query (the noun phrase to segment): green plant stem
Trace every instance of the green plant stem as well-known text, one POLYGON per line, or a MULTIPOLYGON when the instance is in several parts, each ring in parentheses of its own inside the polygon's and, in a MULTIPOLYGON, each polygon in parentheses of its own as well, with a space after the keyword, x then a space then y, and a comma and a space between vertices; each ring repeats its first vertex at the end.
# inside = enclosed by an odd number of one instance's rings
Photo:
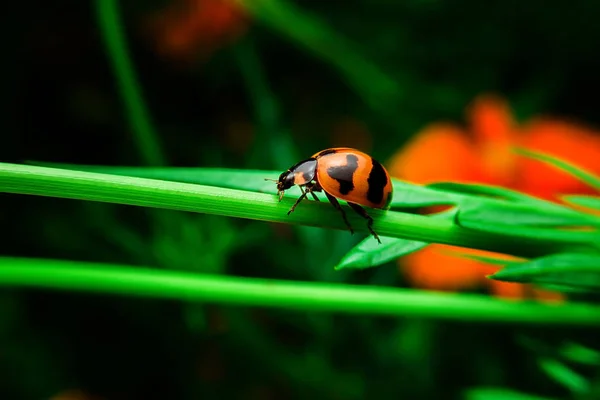
MULTIPOLYGON (((105 174, 14 164, 0 163, 0 192, 65 198, 186 211, 266 221, 291 223, 343 230, 347 229, 339 215, 338 211, 323 202, 306 202, 288 217, 287 212, 296 200, 288 197, 279 202, 274 195, 209 186, 105 174)), ((450 244, 464 247, 488 250, 526 257, 535 257, 560 251, 576 251, 588 249, 591 244, 585 242, 580 236, 585 233, 573 232, 573 236, 559 238, 520 236, 507 232, 503 234, 485 232, 463 228, 452 221, 399 212, 369 210, 375 221, 374 227, 380 235, 430 242, 450 244)), ((367 232, 365 221, 353 213, 348 213, 348 218, 357 231, 367 232)))
POLYGON ((487 322, 509 322, 523 324, 600 325, 600 308, 591 305, 570 303, 548 305, 537 303, 514 302, 500 300, 481 295, 463 294, 441 294, 396 288, 285 281, 200 274, 123 266, 110 264, 83 263, 70 261, 9 258, 0 258, 0 285, 82 291, 190 301, 199 301, 233 305, 258 306, 308 311, 337 312, 359 314, 401 316, 487 322))
POLYGON ((152 125, 149 114, 145 105, 138 80, 129 55, 119 13, 117 0, 96 0, 96 14, 106 48, 107 54, 111 62, 129 123, 142 158, 145 165, 156 166, 166 165, 160 146, 159 137, 152 125))

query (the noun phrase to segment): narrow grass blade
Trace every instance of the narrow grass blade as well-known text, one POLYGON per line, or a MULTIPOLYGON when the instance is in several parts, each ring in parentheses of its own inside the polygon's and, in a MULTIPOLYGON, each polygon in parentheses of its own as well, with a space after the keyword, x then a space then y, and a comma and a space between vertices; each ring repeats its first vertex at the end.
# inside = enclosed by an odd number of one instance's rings
POLYGON ((491 264, 496 265, 506 266, 522 264, 528 261, 524 259, 512 258, 498 256, 497 257, 485 255, 485 256, 465 253, 463 252, 451 250, 446 250, 446 253, 451 254, 457 256, 468 258, 482 262, 491 264))
POLYGON ((460 224, 474 228, 486 229, 485 225, 492 225, 542 227, 581 226, 600 227, 600 218, 559 205, 544 201, 520 203, 472 198, 465 198, 459 204, 458 220, 460 224))
POLYGON ((564 364, 556 359, 543 357, 538 360, 540 367, 553 379, 575 394, 583 394, 589 392, 590 384, 586 379, 564 364))
POLYGON ((454 182, 435 182, 426 186, 439 190, 454 192, 463 194, 487 196, 494 198, 498 198, 511 201, 536 204, 537 203, 546 203, 541 200, 521 192, 497 186, 478 184, 470 184, 454 182))
POLYGON ((589 254, 581 253, 563 253, 538 258, 525 263, 518 264, 506 267, 489 277, 493 279, 514 282, 548 284, 552 284, 568 286, 595 291, 600 291, 600 253, 593 253, 589 254))
MULTIPOLYGON (((276 180, 282 171, 220 168, 169 167, 159 168, 132 167, 118 166, 106 166, 52 163, 35 161, 29 161, 28 164, 39 166, 109 174, 171 181, 225 187, 227 188, 272 193, 276 192, 274 182, 265 180, 265 178, 276 180)), ((434 190, 425 186, 413 184, 396 179, 392 179, 394 187, 394 198, 392 202, 392 207, 422 207, 436 205, 450 205, 458 202, 457 197, 447 195, 442 191, 434 190)), ((286 193, 300 195, 300 190, 296 187, 292 187, 286 193)), ((320 194, 324 200, 324 195, 320 194)))
POLYGON ((515 391, 507 388, 485 387, 476 387, 468 390, 464 395, 463 399, 466 400, 557 400, 552 398, 539 396, 515 391))
POLYGON ((166 163, 160 147, 158 134, 154 130, 149 113, 143 98, 134 67, 129 54, 122 23, 119 13, 119 0, 95 0, 98 23, 115 76, 124 105, 130 128, 134 135, 135 140, 145 164, 158 166, 166 163))
MULTIPOLYGON (((509 232, 512 236, 524 239, 531 238, 536 238, 546 240, 559 240, 572 241, 589 244, 589 249, 596 251, 600 250, 600 232, 597 230, 581 229, 583 230, 561 229, 555 229, 552 225, 545 227, 535 227, 523 225, 502 223, 497 220, 494 222, 484 219, 480 221, 473 217, 458 220, 459 224, 464 227, 480 232, 495 233, 499 234, 509 232)), ((553 217, 549 217, 548 224, 553 217)), ((460 218, 460 211, 457 217, 460 218)))
POLYGON ((569 203, 579 206, 600 211, 600 197, 595 196, 575 195, 565 195, 560 198, 569 203))
POLYGON ((600 308, 591 305, 570 303, 548 305, 541 303, 505 301, 482 295, 430 293, 408 289, 274 280, 198 274, 109 264, 86 263, 70 261, 14 258, 0 258, 0 286, 15 287, 41 288, 144 297, 245 306, 255 306, 308 311, 428 318, 475 322, 511 323, 527 325, 600 326, 600 308))
POLYGON ((578 343, 572 342, 568 342, 559 348, 559 352, 562 357, 566 360, 571 362, 575 362, 581 364, 595 366, 600 366, 600 352, 599 350, 584 346, 578 343))
MULTIPOLYGON (((280 203, 275 195, 166 181, 33 166, 0 163, 0 191, 4 192, 65 198, 187 211, 274 222, 282 222, 346 230, 347 228, 336 210, 324 202, 306 201, 288 216, 287 212, 297 199, 287 196, 280 203)), ((575 235, 556 238, 550 235, 541 238, 536 236, 518 237, 511 232, 485 233, 457 226, 453 221, 413 214, 391 211, 369 210, 375 221, 374 228, 380 235, 422 241, 449 244, 529 257, 559 252, 594 249, 586 238, 575 235)), ((367 232, 363 217, 347 212, 349 221, 359 231, 367 232)))
MULTIPOLYGON (((458 206, 460 210, 460 217, 464 224, 472 228, 485 230, 488 225, 492 228, 496 224, 534 225, 541 226, 560 226, 591 225, 600 227, 600 218, 516 192, 512 196, 512 200, 527 199, 517 202, 446 191, 431 185, 427 186, 413 184, 396 179, 392 179, 394 187, 394 196, 391 206, 395 208, 414 208, 434 206, 458 206)), ((151 168, 94 166, 30 162, 30 164, 52 167, 119 175, 209 185, 274 194, 274 183, 263 179, 276 179, 281 171, 255 170, 241 170, 222 168, 151 168)), ((296 186, 287 191, 289 195, 300 196, 300 191, 296 186)), ((492 191, 504 192, 506 189, 490 187, 492 191)), ((321 193, 320 198, 326 199, 321 193)))
POLYGON ((521 148, 516 149, 516 153, 542 162, 569 173, 578 179, 592 187, 600 191, 600 178, 594 175, 594 174, 568 162, 546 154, 525 149, 521 148))

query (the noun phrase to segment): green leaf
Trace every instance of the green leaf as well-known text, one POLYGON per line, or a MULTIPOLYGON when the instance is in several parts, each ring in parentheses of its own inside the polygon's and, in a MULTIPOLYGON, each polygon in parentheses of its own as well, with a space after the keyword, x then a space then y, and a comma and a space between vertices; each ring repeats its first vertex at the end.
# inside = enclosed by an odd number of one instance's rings
MULTIPOLYGON (((380 245, 376 242, 367 238, 350 250, 335 267, 336 270, 347 269, 364 269, 378 266, 421 249, 430 244, 426 242, 397 238, 381 237, 382 244, 380 245)), ((456 212, 454 209, 449 211, 431 216, 431 218, 452 219, 456 212)))
POLYGON ((470 184, 454 182, 437 182, 427 185, 427 187, 439 190, 471 195, 480 195, 485 196, 518 202, 533 203, 545 203, 544 201, 521 192, 498 186, 479 184, 470 184))
MULTIPOLYGON (((528 261, 524 259, 508 259, 505 257, 483 256, 471 254, 457 250, 445 250, 446 253, 459 257, 463 257, 494 265, 510 267, 527 263, 528 261)), ((568 293, 588 293, 590 290, 577 287, 556 284, 542 283, 538 283, 538 285, 552 291, 568 293)))
POLYGON ((123 265, 54 260, 0 257, 0 287, 38 288, 164 299, 254 307, 264 307, 321 312, 337 312, 362 315, 384 315, 465 321, 518 323, 525 325, 600 326, 600 309, 594 305, 565 303, 550 305, 539 303, 519 303, 492 298, 485 295, 467 294, 435 293, 387 287, 263 279, 203 274, 179 271, 134 267, 123 265))
POLYGON ((556 292, 561 292, 567 294, 580 294, 582 295, 590 293, 590 289, 581 287, 571 286, 564 284, 539 283, 535 284, 541 288, 556 292))
POLYGON ((573 393, 582 394, 588 392, 590 388, 589 382, 583 377, 559 361, 552 358, 547 358, 543 357, 538 359, 538 362, 540 366, 548 375, 573 393))
POLYGON ((535 238, 547 240, 557 240, 574 243, 570 250, 584 251, 593 250, 595 251, 599 249, 600 239, 600 233, 597 231, 586 231, 540 228, 524 226, 503 224, 499 222, 493 223, 489 221, 466 220, 461 222, 461 226, 481 232, 495 233, 500 234, 510 232, 510 234, 516 238, 527 239, 535 238))
POLYGON ((548 284, 553 284, 591 290, 595 291, 600 290, 600 254, 572 253, 562 253, 538 258, 528 262, 507 267, 490 276, 490 278, 503 281, 529 283, 548 284))
POLYGON ((564 201, 580 206, 592 209, 600 210, 600 197, 595 196, 575 195, 565 195, 561 197, 564 201))
POLYGON ((459 224, 475 229, 494 229, 493 225, 512 226, 547 227, 576 226, 600 227, 600 219, 590 215, 558 205, 544 204, 521 204, 509 203, 501 204, 484 201, 469 200, 461 202, 457 218, 459 224))
POLYGON ((546 154, 529 150, 527 149, 519 148, 514 151, 518 154, 543 162, 568 173, 597 190, 600 190, 600 178, 596 176, 592 173, 580 167, 563 160, 557 158, 546 154))
POLYGON ((440 205, 455 205, 459 203, 459 198, 450 193, 439 190, 432 189, 426 186, 413 184, 392 178, 394 193, 392 203, 391 202, 392 207, 424 207, 440 205))
POLYGON ((472 388, 465 392, 464 396, 464 400, 554 400, 550 398, 538 396, 515 391, 510 389, 491 387, 478 387, 476 388, 472 388))
POLYGON ((349 251, 335 267, 336 270, 349 269, 364 269, 378 266, 426 247, 430 243, 397 238, 380 237, 382 244, 380 245, 369 238, 364 240, 349 251))
POLYGON ((459 251, 453 251, 449 250, 448 253, 458 256, 467 258, 490 264, 497 265, 507 266, 508 265, 516 265, 521 264, 527 262, 526 260, 521 260, 509 259, 498 256, 499 257, 487 256, 476 255, 474 254, 462 253, 459 251))
POLYGON ((493 186, 454 183, 438 183, 428 187, 449 190, 460 193, 475 194, 480 196, 462 196, 455 199, 458 206, 457 222, 462 226, 481 231, 500 233, 509 231, 513 234, 522 237, 552 237, 569 238, 591 243, 597 242, 600 236, 597 232, 583 232, 570 230, 542 229, 538 228, 573 227, 600 228, 600 218, 550 202, 507 189, 493 186))

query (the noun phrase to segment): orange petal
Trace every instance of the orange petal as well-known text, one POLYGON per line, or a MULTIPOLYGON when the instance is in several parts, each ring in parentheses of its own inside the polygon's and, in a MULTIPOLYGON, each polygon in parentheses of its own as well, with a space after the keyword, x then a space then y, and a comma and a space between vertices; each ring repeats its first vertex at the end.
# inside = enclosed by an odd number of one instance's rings
POLYGON ((481 164, 486 172, 497 185, 510 185, 515 167, 515 157, 512 151, 517 136, 516 125, 508 104, 504 99, 493 95, 484 95, 477 98, 468 108, 467 112, 471 129, 481 155, 481 164))
POLYGON ((390 174, 395 177, 413 182, 425 184, 443 181, 474 182, 488 182, 489 178, 483 173, 474 143, 470 142, 465 131, 459 127, 446 123, 431 124, 411 139, 399 152, 394 155, 388 164, 390 174))
MULTIPOLYGON (((545 119, 539 119, 530 122, 526 127, 520 143, 522 147, 548 154, 572 163, 588 170, 596 175, 600 175, 600 132, 592 130, 583 126, 559 120, 545 119)), ((594 190, 565 172, 541 162, 519 156, 519 189, 543 198, 554 199, 561 194, 595 194, 594 190)))
POLYGON ((565 296, 561 293, 543 289, 540 289, 533 287, 532 292, 535 298, 542 301, 556 303, 561 302, 565 300, 565 296))
POLYGON ((522 284, 490 280, 488 284, 491 292, 494 296, 503 298, 508 299, 522 299, 526 298, 527 290, 527 286, 522 284))
POLYGON ((481 95, 475 99, 471 105, 467 108, 467 114, 471 130, 478 142, 483 142, 490 141, 498 143, 512 142, 516 125, 513 119, 511 110, 507 102, 499 96, 491 95, 481 95))
POLYGON ((469 289, 478 287, 485 276, 482 267, 482 263, 476 260, 457 257, 447 252, 457 247, 438 244, 432 244, 423 249, 400 258, 398 262, 408 282, 417 287, 433 290, 450 290, 469 289))
MULTIPOLYGON (((491 280, 486 277, 503 267, 499 265, 483 262, 478 265, 482 286, 489 287, 490 293, 498 297, 514 299, 534 298, 546 301, 560 301, 564 298, 560 293, 536 288, 531 285, 518 283, 513 283, 491 280)), ((447 246, 442 251, 447 254, 459 257, 470 256, 490 257, 498 260, 513 261, 526 261, 526 259, 506 254, 497 253, 483 250, 447 246)))
POLYGON ((157 50, 160 54, 176 59, 192 59, 196 54, 207 55, 216 49, 229 43, 246 32, 248 24, 248 17, 245 11, 232 0, 171 0, 166 8, 146 18, 145 24, 153 38, 157 50))
POLYGON ((463 289, 472 289, 480 287, 489 287, 490 293, 495 296, 507 299, 517 299, 534 298, 540 300, 552 302, 558 302, 564 299, 561 293, 536 288, 525 284, 504 282, 487 279, 486 276, 498 270, 499 266, 460 256, 460 254, 469 255, 489 256, 509 260, 517 259, 515 257, 481 250, 460 248, 456 246, 433 244, 417 252, 412 253, 398 260, 399 267, 409 283, 417 287, 429 290, 448 291, 457 291, 463 289))
POLYGON ((490 288, 490 291, 493 295, 507 299, 530 299, 532 298, 543 302, 556 303, 564 301, 564 297, 561 293, 548 290, 540 289, 528 284, 513 283, 500 281, 488 280, 488 284, 490 288))
POLYGON ((91 395, 81 390, 77 389, 69 389, 56 394, 49 399, 52 400, 100 400, 100 398, 91 395))

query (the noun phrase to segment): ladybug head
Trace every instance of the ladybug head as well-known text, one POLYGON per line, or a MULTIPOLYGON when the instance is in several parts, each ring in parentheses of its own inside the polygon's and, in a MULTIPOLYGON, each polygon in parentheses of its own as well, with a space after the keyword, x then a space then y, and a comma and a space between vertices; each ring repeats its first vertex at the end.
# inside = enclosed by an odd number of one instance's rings
POLYGON ((284 191, 292 187, 295 183, 295 173, 289 170, 282 173, 279 177, 277 182, 277 186, 279 201, 283 198, 284 191))
POLYGON ((313 158, 299 162, 286 171, 281 174, 276 182, 277 182, 277 186, 279 201, 281 201, 285 191, 295 185, 305 185, 312 181, 315 177, 317 164, 317 160, 313 158))

